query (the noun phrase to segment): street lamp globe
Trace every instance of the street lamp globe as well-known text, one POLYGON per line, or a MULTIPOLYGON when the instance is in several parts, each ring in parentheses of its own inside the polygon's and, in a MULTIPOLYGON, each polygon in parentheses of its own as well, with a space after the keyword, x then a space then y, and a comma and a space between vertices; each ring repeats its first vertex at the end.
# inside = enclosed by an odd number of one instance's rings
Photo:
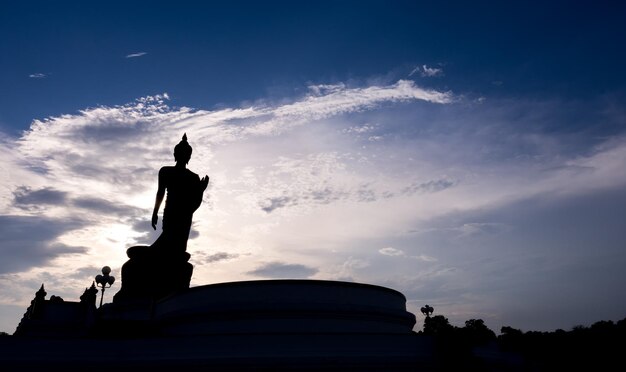
POLYGON ((111 269, 109 266, 105 266, 101 269, 102 273, 95 276, 95 281, 102 291, 101 295, 100 308, 102 305, 104 293, 106 288, 110 288, 115 281, 115 277, 108 275, 111 273, 111 269))

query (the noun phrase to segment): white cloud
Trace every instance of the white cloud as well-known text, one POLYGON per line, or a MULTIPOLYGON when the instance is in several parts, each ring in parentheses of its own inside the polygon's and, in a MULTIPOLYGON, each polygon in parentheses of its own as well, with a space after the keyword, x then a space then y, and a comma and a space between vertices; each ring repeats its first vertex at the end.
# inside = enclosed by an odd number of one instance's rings
MULTIPOLYGON (((138 243, 149 243, 155 235, 149 231, 138 231, 153 202, 155 177, 158 168, 171 162, 171 150, 186 131, 195 148, 190 167, 201 174, 210 174, 212 179, 204 209, 196 215, 211 222, 209 226, 200 227, 200 237, 189 244, 191 250, 213 238, 205 229, 213 230, 221 224, 231 224, 239 220, 251 234, 264 224, 261 212, 280 209, 279 219, 299 214, 316 206, 333 204, 337 202, 351 203, 369 200, 366 194, 376 197, 377 191, 362 188, 361 176, 349 176, 345 171, 346 162, 352 156, 311 147, 311 154, 291 153, 293 145, 299 145, 290 137, 299 133, 287 130, 301 126, 315 130, 310 124, 349 113, 376 109, 381 103, 408 102, 419 100, 443 103, 450 102, 451 94, 424 90, 409 82, 401 81, 394 85, 347 88, 341 84, 331 87, 320 86, 318 96, 306 96, 283 105, 205 111, 182 108, 173 109, 167 106, 168 94, 145 97, 124 106, 88 108, 75 114, 36 120, 17 142, 7 141, 2 149, 6 154, 0 166, 7 169, 15 167, 24 176, 10 178, 7 173, 2 185, 13 193, 4 197, 4 212, 15 214, 35 214, 54 219, 74 218, 89 226, 83 229, 61 232, 57 240, 68 245, 89 247, 89 254, 84 257, 91 262, 102 260, 117 266, 125 260, 123 246, 138 243), (277 146, 271 151, 264 146, 262 154, 249 152, 267 136, 272 136, 277 146), (240 167, 237 159, 247 156, 245 167, 240 167), (238 156, 228 156, 230 150, 238 150, 238 156)), ((245 234, 240 236, 242 249, 234 252, 223 252, 229 258, 246 253, 250 242, 245 234)), ((239 235, 238 229, 225 229, 224 234, 239 235)))
POLYGON ((421 261, 428 262, 436 262, 437 260, 436 258, 431 256, 425 255, 419 255, 415 256, 410 256, 413 258, 421 261))
POLYGON ((327 94, 308 96, 301 100, 277 107, 271 110, 265 109, 258 110, 258 115, 269 114, 269 119, 245 129, 247 134, 278 134, 281 130, 286 129, 309 122, 320 120, 339 115, 355 113, 373 109, 383 103, 398 102, 422 101, 443 104, 452 102, 452 95, 448 92, 442 92, 420 88, 414 82, 400 79, 397 83, 387 86, 371 86, 363 88, 350 88, 340 87, 330 90, 327 94))
POLYGON ((34 73, 29 75, 29 78, 45 78, 47 75, 43 73, 34 73))
POLYGON ((344 133, 355 133, 362 134, 370 132, 374 130, 376 126, 368 124, 357 126, 352 126, 348 128, 343 130, 344 133))
POLYGON ((379 253, 383 255, 395 257, 406 257, 426 262, 435 262, 438 260, 432 256, 424 255, 424 254, 412 256, 413 255, 407 255, 405 251, 391 247, 386 247, 379 249, 379 253))
POLYGON ((409 78, 419 72, 422 77, 436 77, 443 76, 443 68, 429 67, 425 64, 420 66, 420 65, 415 66, 408 75, 409 78))
POLYGON ((141 57, 147 54, 147 52, 137 52, 126 55, 125 59, 126 58, 134 58, 141 57))
POLYGON ((423 65, 421 71, 421 76, 426 77, 435 77, 442 76, 443 74, 443 69, 439 68, 431 67, 426 66, 428 65, 423 65))
POLYGON ((340 84, 324 84, 312 85, 308 86, 309 90, 315 94, 315 95, 319 95, 331 93, 346 89, 346 85, 342 83, 338 83, 340 84))
POLYGON ((511 227, 505 224, 496 222, 480 222, 482 223, 474 222, 464 223, 461 227, 452 229, 458 231, 461 236, 467 236, 488 233, 499 233, 511 227))
POLYGON ((370 266, 370 262, 368 260, 352 257, 354 256, 349 256, 344 260, 333 264, 333 267, 330 272, 325 273, 326 277, 329 279, 347 281, 353 282, 358 281, 362 281, 362 273, 370 266))
POLYGON ((390 247, 384 247, 379 250, 379 253, 389 256, 403 256, 405 255, 404 251, 390 247))

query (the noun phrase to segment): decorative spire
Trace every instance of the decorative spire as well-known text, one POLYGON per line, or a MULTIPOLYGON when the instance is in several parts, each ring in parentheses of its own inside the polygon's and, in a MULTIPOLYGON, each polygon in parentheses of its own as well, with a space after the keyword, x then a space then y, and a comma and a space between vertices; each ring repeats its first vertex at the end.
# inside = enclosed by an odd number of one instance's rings
POLYGON ((87 305, 91 306, 95 308, 96 303, 96 299, 98 291, 95 285, 95 281, 94 283, 93 281, 91 287, 85 289, 84 293, 80 296, 80 302, 87 305))
POLYGON ((36 293, 36 298, 45 298, 45 297, 47 294, 44 288, 44 285, 43 282, 40 288, 36 293))

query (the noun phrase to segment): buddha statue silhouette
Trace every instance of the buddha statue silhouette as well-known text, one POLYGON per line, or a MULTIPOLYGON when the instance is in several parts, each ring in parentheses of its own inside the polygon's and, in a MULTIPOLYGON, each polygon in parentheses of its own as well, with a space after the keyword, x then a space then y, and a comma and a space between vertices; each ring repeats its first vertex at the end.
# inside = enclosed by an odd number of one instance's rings
POLYGON ((186 249, 192 222, 193 214, 201 204, 204 191, 208 187, 209 177, 205 175, 201 180, 198 175, 186 168, 191 156, 192 148, 188 143, 186 133, 174 150, 175 166, 165 166, 160 169, 158 177, 158 186, 152 218, 152 226, 156 231, 159 209, 167 193, 162 222, 162 233, 151 246, 140 245, 127 248, 128 261, 122 266, 122 284, 120 290, 114 297, 113 303, 123 303, 127 301, 150 301, 161 298, 181 290, 189 288, 194 266, 189 263, 190 256, 186 249), (168 279, 154 286, 154 272, 168 272, 168 279))
POLYGON ((163 231, 157 240, 152 244, 152 248, 177 252, 185 252, 192 222, 193 214, 201 204, 204 191, 208 187, 209 177, 205 175, 202 179, 195 173, 186 168, 192 153, 192 148, 187 141, 186 132, 174 149, 175 166, 165 166, 160 169, 158 177, 158 188, 152 218, 152 227, 156 230, 159 209, 167 190, 167 196, 163 213, 162 227, 163 231))

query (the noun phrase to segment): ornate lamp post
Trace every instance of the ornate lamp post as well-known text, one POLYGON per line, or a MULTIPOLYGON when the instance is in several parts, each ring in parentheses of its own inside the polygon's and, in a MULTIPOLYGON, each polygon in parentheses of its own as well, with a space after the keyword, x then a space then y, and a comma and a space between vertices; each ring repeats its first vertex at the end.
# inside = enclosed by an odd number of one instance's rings
POLYGON ((102 275, 100 275, 100 274, 95 277, 95 281, 102 291, 101 296, 100 307, 102 306, 103 298, 106 287, 107 288, 110 288, 113 283, 114 283, 115 279, 114 277, 109 275, 111 271, 111 268, 105 265, 102 269, 102 275), (108 287, 107 286, 108 283, 108 287))
POLYGON ((432 306, 426 305, 420 309, 423 314, 428 318, 429 318, 431 314, 432 314, 434 310, 432 306))

